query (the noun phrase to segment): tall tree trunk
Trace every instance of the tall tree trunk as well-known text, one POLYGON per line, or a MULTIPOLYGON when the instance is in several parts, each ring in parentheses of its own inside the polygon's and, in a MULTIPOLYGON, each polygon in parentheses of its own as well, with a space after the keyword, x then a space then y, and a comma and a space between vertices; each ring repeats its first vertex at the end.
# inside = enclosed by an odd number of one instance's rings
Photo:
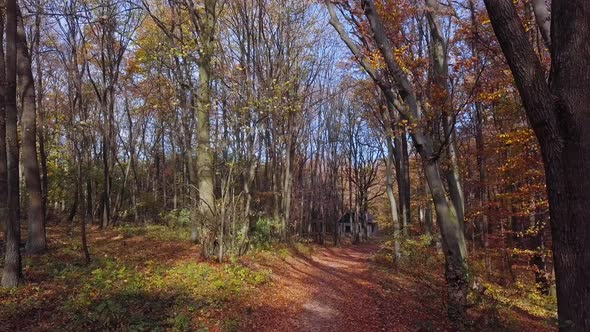
POLYGON ((448 295, 448 315, 456 329, 461 329, 465 321, 465 314, 469 284, 467 258, 467 249, 462 227, 452 203, 448 201, 440 173, 440 168, 436 161, 432 159, 431 143, 426 140, 418 139, 418 142, 425 142, 419 146, 418 151, 422 156, 424 171, 430 190, 435 207, 438 223, 442 237, 442 243, 445 256, 445 277, 449 288, 448 295))
POLYGON ((450 167, 446 175, 449 189, 449 193, 457 214, 458 219, 462 229, 464 228, 464 220, 465 210, 464 195, 460 175, 458 161, 456 142, 456 135, 453 128, 449 125, 447 134, 450 138, 447 147, 447 152, 450 163, 450 167))
POLYGON ((84 159, 87 139, 83 136, 79 142, 74 142, 78 164, 77 169, 76 196, 71 219, 73 219, 76 212, 76 210, 79 210, 80 220, 80 225, 82 249, 85 264, 90 264, 90 256, 88 248, 86 233, 86 220, 87 200, 85 199, 84 186, 85 169, 87 164, 84 159), (80 209, 77 208, 78 202, 82 203, 80 209))
POLYGON ((475 104, 476 136, 476 143, 477 159, 479 178, 479 184, 480 230, 482 234, 481 238, 484 249, 486 271, 489 278, 492 272, 491 259, 489 251, 488 220, 488 196, 487 181, 486 158, 484 148, 483 123, 483 116, 480 104, 475 104))
POLYGON ((553 0, 551 15, 551 49, 552 63, 550 85, 546 82, 544 70, 528 38, 512 0, 484 0, 495 33, 512 72, 530 123, 540 143, 545 169, 549 201, 557 292, 559 326, 561 331, 590 331, 590 284, 587 279, 590 274, 590 212, 587 208, 590 204, 590 140, 590 114, 588 106, 590 102, 590 23, 590 2, 583 0, 553 0))
POLYGON ((396 129, 397 129, 397 134, 394 138, 395 146, 395 158, 394 158, 398 191, 398 195, 400 203, 399 208, 399 214, 401 217, 401 230, 404 236, 407 235, 407 228, 409 221, 407 218, 409 211, 406 210, 408 206, 406 203, 407 200, 405 186, 406 188, 406 177, 404 176, 405 172, 405 163, 403 162, 404 158, 404 150, 402 146, 403 145, 401 136, 403 136, 399 124, 396 129))
POLYGON ((16 93, 17 81, 17 14, 18 8, 16 0, 6 0, 6 61, 5 65, 6 69, 6 127, 8 194, 7 200, 8 212, 5 235, 6 247, 3 273, 1 282, 3 287, 16 287, 24 282, 20 250, 20 217, 19 206, 20 202, 19 187, 19 150, 17 120, 17 97, 16 93))
POLYGON ((386 163, 386 190, 390 205, 393 228, 394 246, 393 248, 395 261, 398 262, 401 256, 400 241, 400 222, 397 207, 393 190, 393 170, 395 162, 394 158, 395 152, 393 144, 393 132, 391 126, 391 120, 390 111, 392 111, 393 106, 391 105, 384 110, 384 117, 386 133, 387 158, 386 163))
POLYGON ((404 200, 403 204, 405 205, 404 210, 404 217, 406 225, 403 227, 407 227, 412 223, 411 214, 411 184, 410 173, 409 154, 407 133, 407 129, 403 126, 401 129, 401 158, 402 156, 401 164, 403 165, 402 169, 403 185, 402 189, 404 193, 404 200))
MULTIPOLYGON (((411 135, 416 148, 422 159, 424 169, 436 210, 437 218, 443 241, 446 267, 446 278, 448 289, 448 314, 457 329, 461 329, 465 321, 467 295, 469 287, 469 279, 466 248, 464 235, 453 204, 448 201, 440 174, 440 167, 434 155, 432 137, 428 136, 419 129, 413 129, 411 135)), ((331 23, 357 59, 373 79, 383 92, 388 102, 392 103, 404 119, 408 121, 411 126, 421 118, 422 111, 413 88, 407 76, 397 62, 391 43, 386 34, 381 20, 372 0, 362 0, 361 4, 370 26, 377 45, 386 63, 390 76, 395 84, 395 88, 405 105, 401 105, 394 91, 387 81, 380 79, 347 34, 337 18, 331 3, 326 0, 331 18, 331 23)))
POLYGON ((37 155, 37 143, 36 102, 35 87, 27 41, 22 16, 20 11, 17 7, 18 22, 17 33, 17 68, 21 95, 22 113, 22 152, 24 173, 29 200, 27 217, 28 223, 28 237, 26 247, 28 252, 33 253, 39 253, 45 251, 47 247, 46 242, 45 221, 44 214, 40 172, 37 155))
POLYGON ((400 241, 400 225, 399 218, 397 210, 397 206, 393 192, 393 174, 394 154, 392 141, 391 137, 387 137, 387 152, 386 175, 387 179, 386 184, 387 194, 390 204, 391 214, 393 226, 394 248, 393 246, 394 256, 397 264, 401 256, 400 241))
POLYGON ((37 131, 39 146, 39 152, 41 171, 41 191, 43 203, 43 211, 45 223, 47 220, 47 210, 48 186, 47 153, 45 148, 46 126, 45 112, 43 106, 43 81, 40 46, 41 24, 41 17, 43 13, 43 7, 39 1, 37 8, 37 12, 35 15, 35 24, 34 51, 36 59, 36 85, 37 91, 36 95, 37 99, 37 110, 39 119, 37 131))
POLYGON ((0 89, 0 230, 4 234, 8 217, 8 207, 7 203, 8 195, 8 184, 6 138, 6 97, 7 87, 5 83, 6 81, 6 74, 4 50, 4 38, 5 16, 4 10, 0 9, 0 89))
POLYGON ((529 263, 534 270, 536 286, 541 293, 548 295, 550 288, 550 283, 547 277, 547 268, 544 253, 544 237, 545 227, 543 227, 543 214, 535 211, 529 216, 530 223, 527 231, 532 229, 533 233, 529 236, 527 249, 531 250, 533 253, 529 263))
MULTIPOLYGON (((103 182, 102 205, 102 220, 101 227, 105 227, 109 225, 111 221, 111 212, 110 203, 111 199, 110 194, 111 190, 110 189, 111 185, 110 176, 110 164, 108 154, 109 154, 110 146, 108 140, 106 132, 103 136, 102 149, 103 175, 103 182)), ((108 116, 104 111, 103 114, 106 118, 108 116)), ((106 128, 109 126, 105 124, 106 128)), ((109 130, 105 128, 105 130, 109 130)))
MULTIPOLYGON (((292 171, 291 166, 294 153, 293 144, 293 139, 291 134, 289 131, 288 135, 289 135, 287 144, 286 149, 286 156, 284 168, 282 192, 281 236, 281 240, 286 244, 289 240, 289 235, 291 204, 292 171)), ((288 126, 290 128, 291 120, 287 121, 290 123, 288 126)))
MULTIPOLYGON (((425 204, 424 211, 424 215, 425 233, 428 235, 432 235, 433 227, 432 205, 432 200, 427 198, 425 204)), ((429 191, 428 181, 423 181, 424 194, 425 193, 426 195, 429 191)))
POLYGON ((214 178, 213 165, 213 154, 210 136, 210 111, 212 107, 211 89, 212 73, 212 58, 215 46, 214 42, 216 21, 216 0, 206 0, 204 10, 200 23, 200 58, 198 64, 198 70, 199 74, 197 92, 196 108, 197 114, 197 133, 198 137, 197 152, 197 172, 199 196, 199 206, 200 218, 205 224, 202 229, 203 235, 201 239, 203 249, 202 253, 206 258, 214 254, 214 240, 216 229, 213 224, 213 214, 215 210, 214 178))
POLYGON ((451 199, 454 205, 457 216, 462 228, 464 224, 464 195, 461 183, 458 161, 456 136, 455 127, 455 118, 451 111, 447 100, 450 96, 449 89, 448 66, 447 43, 443 33, 440 20, 437 13, 439 4, 436 0, 426 0, 426 5, 428 8, 426 16, 429 24, 432 43, 433 74, 432 80, 434 85, 441 95, 445 96, 444 100, 434 100, 442 115, 443 127, 446 142, 447 158, 450 164, 446 175, 451 199))

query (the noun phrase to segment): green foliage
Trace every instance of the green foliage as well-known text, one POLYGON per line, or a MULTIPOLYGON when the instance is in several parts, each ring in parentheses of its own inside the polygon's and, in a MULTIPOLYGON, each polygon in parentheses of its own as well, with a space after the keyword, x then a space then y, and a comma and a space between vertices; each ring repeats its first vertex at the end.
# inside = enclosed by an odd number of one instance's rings
POLYGON ((175 229, 180 228, 188 228, 191 224, 191 218, 190 214, 191 214, 189 209, 175 209, 161 214, 161 218, 164 222, 168 226, 175 229))
MULTIPOLYGON (((85 267, 71 265, 61 266, 62 270, 58 271, 58 266, 50 267, 55 273, 55 278, 79 281, 79 288, 72 289, 72 293, 63 306, 64 316, 69 317, 68 327, 79 330, 96 329, 101 330, 150 331, 188 331, 192 329, 190 317, 204 315, 208 310, 221 307, 229 300, 267 282, 270 272, 266 270, 255 271, 235 261, 230 264, 214 265, 204 262, 193 262, 181 261, 170 267, 155 261, 147 261, 144 267, 133 267, 120 260, 106 256, 85 267)), ((128 235, 137 232, 137 228, 128 226, 123 228, 128 235)), ((147 226, 142 233, 148 238, 155 230, 147 226)), ((228 320, 227 331, 234 331, 234 323, 228 320)))
MULTIPOLYGON (((400 257, 399 261, 395 263, 403 267, 409 267, 422 266, 427 268, 441 265, 440 264, 442 259, 441 255, 437 255, 433 250, 434 237, 427 235, 422 235, 418 237, 399 237, 398 241, 400 241, 400 257)), ((394 241, 393 237, 388 237, 382 244, 380 250, 375 254, 374 259, 377 262, 385 265, 389 265, 395 262, 393 249, 394 245, 394 241)))
POLYGON ((314 248, 313 246, 298 242, 293 244, 293 248, 292 249, 297 253, 304 256, 309 257, 313 254, 314 248))
POLYGON ((401 244, 401 250, 402 262, 409 265, 418 264, 426 266, 433 263, 437 263, 436 260, 436 255, 433 255, 432 249, 433 237, 426 235, 422 235, 418 237, 408 238, 402 239, 401 244))
POLYGON ((145 227, 140 227, 128 224, 124 224, 120 226, 119 226, 117 230, 119 231, 124 238, 130 238, 136 236, 142 236, 147 234, 149 230, 145 227))
POLYGON ((261 217, 256 221, 251 230, 250 236, 251 242, 254 248, 263 249, 269 249, 276 239, 276 235, 277 235, 280 228, 280 220, 265 217, 261 217))
POLYGON ((239 264, 228 264, 221 267, 213 267, 207 263, 200 263, 192 262, 179 265, 166 272, 166 279, 169 280, 174 287, 190 291, 191 295, 205 298, 211 303, 219 303, 224 301, 233 295, 239 294, 249 287, 260 285, 267 281, 270 272, 266 270, 254 271, 239 264))
POLYGON ((547 318, 556 318, 555 315, 557 307, 556 297, 541 294, 534 283, 525 283, 518 281, 512 287, 506 288, 493 283, 484 283, 485 293, 484 303, 495 302, 507 308, 515 307, 538 317, 547 318))
POLYGON ((190 231, 185 227, 174 228, 162 225, 149 224, 144 226, 140 226, 129 224, 124 224, 116 228, 124 238, 129 238, 139 236, 144 236, 154 240, 167 241, 181 241, 188 240, 190 236, 190 231))
POLYGON ((83 281, 77 294, 67 301, 65 307, 75 316, 73 325, 82 327, 99 326, 105 329, 114 329, 124 327, 131 330, 141 330, 141 325, 145 323, 140 315, 130 314, 128 308, 143 301, 141 293, 145 285, 142 275, 137 271, 115 260, 106 259, 93 264, 83 272, 72 270, 68 273, 70 277, 81 272, 83 281))
POLYGON ((189 331, 190 325, 190 320, 187 315, 181 312, 175 316, 168 319, 167 321, 171 326, 172 331, 177 332, 189 331))

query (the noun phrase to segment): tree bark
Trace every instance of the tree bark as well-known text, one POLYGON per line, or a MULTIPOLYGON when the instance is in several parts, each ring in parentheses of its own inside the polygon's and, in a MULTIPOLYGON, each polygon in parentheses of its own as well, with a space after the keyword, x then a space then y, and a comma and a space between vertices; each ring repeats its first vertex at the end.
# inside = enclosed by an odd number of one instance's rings
POLYGON ((432 80, 434 85, 444 96, 443 100, 434 100, 434 102, 440 109, 440 114, 442 114, 443 127, 448 160, 450 165, 446 175, 451 199, 454 205, 458 220, 463 228, 465 211, 464 200, 464 195, 461 182, 459 169, 454 115, 451 109, 448 105, 449 94, 449 85, 447 43, 442 30, 441 23, 436 12, 438 9, 438 2, 434 0, 426 0, 427 11, 426 15, 428 20, 432 42, 433 74, 432 80))
POLYGON ((590 284, 587 279, 590 274, 590 213, 588 209, 590 203, 590 139, 590 113, 587 108, 590 103, 590 22, 590 2, 583 0, 553 0, 551 18, 551 54, 552 58, 550 84, 546 82, 542 66, 529 41, 512 0, 484 0, 494 30, 513 75, 529 120, 539 141, 543 157, 549 201, 557 292, 559 327, 561 331, 590 331, 590 284))
MULTIPOLYGON (((407 235, 407 227, 409 223, 408 216, 409 214, 407 201, 409 201, 406 195, 406 179, 405 175, 406 171, 406 164, 404 161, 404 151, 407 152, 407 148, 403 150, 403 145, 406 141, 401 139, 405 133, 399 125, 395 125, 397 132, 393 139, 395 143, 395 156, 394 161, 396 172, 396 176, 398 191, 399 203, 399 212, 401 225, 400 226, 402 234, 405 236, 407 235)), ((399 122, 399 115, 398 118, 396 122, 399 122)))
POLYGON ((476 134, 476 141, 477 161, 479 177, 479 188, 478 192, 479 196, 480 217, 479 215, 480 224, 481 238, 484 250, 486 272, 489 278, 492 272, 491 259, 489 251, 488 220, 488 199, 487 178, 486 157, 484 149, 483 118, 483 112, 480 105, 476 103, 475 108, 476 134))
MULTIPOLYGON (((199 196, 199 212, 202 224, 203 223, 201 240, 203 248, 203 256, 208 257, 214 254, 214 239, 217 228, 209 224, 214 222, 213 215, 215 207, 213 157, 210 135, 210 111, 212 107, 211 93, 212 71, 212 58, 215 46, 216 12, 217 0, 206 0, 203 13, 193 13, 192 17, 195 27, 200 33, 200 58, 198 62, 198 72, 199 72, 196 103, 197 121, 197 172, 199 196), (197 17, 194 15, 203 15, 197 17)), ((194 12, 198 9, 191 8, 194 12)))
POLYGON ((45 112, 43 106, 43 74, 42 70, 40 46, 41 31, 41 19, 43 12, 43 7, 39 1, 37 8, 36 7, 37 12, 35 15, 34 50, 36 61, 36 84, 37 91, 36 95, 37 101, 38 124, 37 133, 39 145, 39 154, 41 170, 41 190, 43 206, 43 212, 45 223, 47 220, 47 209, 48 189, 49 185, 48 181, 47 158, 47 154, 45 146, 46 128, 45 112))
MULTIPOLYGON (((410 167, 409 158, 410 160, 408 137, 408 132, 406 128, 402 125, 400 136, 401 134, 401 156, 402 158, 401 163, 403 166, 402 171, 403 185, 402 190, 404 193, 404 218, 406 222, 405 229, 412 223, 411 215, 412 217, 411 206, 411 188, 410 167)), ((407 233, 407 229, 405 232, 407 233)))
POLYGON ((386 174, 386 186, 387 194, 390 204, 391 214, 393 226, 394 248, 393 246, 394 255, 396 263, 398 262, 401 256, 400 241, 400 225, 399 218, 397 210, 397 206, 393 192, 393 174, 394 154, 392 140, 389 134, 386 139, 387 141, 387 151, 386 174))
POLYGON ((4 233, 5 231, 8 215, 8 208, 7 204, 8 194, 8 184, 6 138, 6 97, 7 87, 4 83, 6 82, 6 74, 4 50, 4 38, 5 16, 4 10, 0 8, 0 89, 0 231, 4 233))
POLYGON ((3 287, 16 287, 24 283, 20 250, 20 216, 19 207, 20 203, 19 186, 19 150, 17 120, 17 97, 16 93, 17 81, 17 16, 18 6, 16 0, 6 0, 6 103, 6 130, 8 185, 8 195, 7 199, 8 213, 5 235, 6 247, 3 273, 1 282, 3 287))
MULTIPOLYGON (((443 242, 446 266, 446 278, 448 289, 448 315, 459 330, 465 322, 466 307, 469 284, 469 279, 466 248, 464 235, 453 205, 447 199, 440 173, 440 166, 433 150, 432 138, 415 129, 411 134, 418 152, 421 156, 426 177, 430 188, 436 211, 443 242)), ((422 112, 410 81, 397 62, 391 43, 386 35, 382 22, 375 9, 373 1, 363 0, 361 4, 370 25, 373 36, 384 59, 390 76, 395 84, 395 90, 405 105, 400 105, 399 101, 391 87, 377 76, 373 69, 366 63, 362 54, 344 31, 335 14, 332 3, 326 1, 331 17, 331 23, 357 59, 381 89, 388 101, 393 104, 403 118, 411 125, 421 117, 422 112)))
POLYGON ((41 181, 39 165, 37 155, 37 147, 36 98, 36 93, 35 89, 31 63, 22 15, 17 7, 18 22, 17 31, 17 67, 19 87, 21 94, 22 115, 21 119, 22 123, 22 161, 29 202, 28 207, 27 219, 28 223, 28 237, 26 247, 28 252, 33 253, 40 253, 47 250, 44 212, 43 205, 43 197, 41 189, 41 181))
POLYGON ((544 0, 533 0, 532 3, 534 13, 536 22, 546 47, 551 50, 551 19, 549 10, 544 0))

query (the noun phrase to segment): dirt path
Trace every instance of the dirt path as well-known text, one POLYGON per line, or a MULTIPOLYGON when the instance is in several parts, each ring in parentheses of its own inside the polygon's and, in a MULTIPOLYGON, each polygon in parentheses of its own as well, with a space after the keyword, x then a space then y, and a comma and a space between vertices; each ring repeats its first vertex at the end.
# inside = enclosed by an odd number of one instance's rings
POLYGON ((248 321, 241 329, 249 331, 351 331, 414 331, 418 329, 410 310, 416 310, 416 303, 410 303, 409 307, 399 307, 395 304, 392 292, 384 287, 377 273, 370 263, 372 254, 378 247, 373 244, 340 248, 322 248, 311 257, 297 256, 287 259, 285 268, 272 270, 276 280, 270 293, 255 302, 265 304, 252 306, 248 321))

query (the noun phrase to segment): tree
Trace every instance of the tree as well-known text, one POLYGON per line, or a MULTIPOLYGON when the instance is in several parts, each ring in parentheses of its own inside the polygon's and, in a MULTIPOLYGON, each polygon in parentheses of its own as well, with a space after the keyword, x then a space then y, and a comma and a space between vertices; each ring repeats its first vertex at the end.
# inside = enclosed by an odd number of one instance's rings
MULTIPOLYGON (((582 0, 567 1, 552 0, 550 41, 551 67, 548 83, 543 67, 528 38, 512 1, 506 0, 484 0, 495 33, 512 73, 530 123, 540 144, 544 163, 549 201, 557 291, 560 331, 581 331, 590 330, 590 285, 587 280, 590 273, 590 214, 587 208, 590 203, 590 160, 590 133, 587 129, 590 124, 590 114, 587 109, 590 102, 590 26, 590 3, 582 0)), ((547 29, 547 25, 542 22, 541 29, 547 29)))
POLYGON ((7 175, 6 134, 6 85, 3 83, 6 82, 6 71, 5 64, 4 43, 5 16, 5 6, 0 9, 0 82, 3 84, 0 84, 0 231, 4 232, 8 216, 7 213, 8 179, 7 175))
POLYGON ((213 154, 210 135, 210 113, 213 106, 211 88, 213 77, 213 60, 216 44, 215 39, 219 9, 217 0, 205 0, 203 9, 196 9, 192 0, 186 0, 189 7, 191 21, 199 40, 199 57, 197 61, 199 77, 198 76, 196 103, 195 107, 197 114, 197 171, 199 198, 199 207, 200 217, 203 223, 200 239, 202 244, 203 254, 207 257, 214 254, 214 237, 215 227, 209 224, 213 222, 213 215, 216 209, 214 186, 213 154))
POLYGON ((391 42, 386 34, 383 23, 372 1, 363 0, 360 5, 370 27, 373 41, 383 58, 387 69, 385 78, 370 65, 367 59, 344 29, 335 12, 335 5, 329 1, 326 1, 330 15, 330 24, 334 27, 357 60, 382 91, 389 105, 394 107, 402 119, 406 121, 411 129, 410 133, 414 144, 421 157, 426 179, 429 185, 432 199, 435 205, 445 256, 445 273, 448 289, 448 313, 451 320, 459 328, 464 324, 469 286, 469 275, 467 261, 467 249, 462 225, 459 220, 453 203, 449 201, 441 174, 439 157, 435 148, 435 140, 433 135, 419 125, 418 121, 423 118, 424 111, 413 86, 408 76, 398 62, 391 42))
POLYGON ((28 225, 28 237, 26 247, 30 253, 39 253, 45 251, 47 247, 46 242, 45 221, 45 217, 39 165, 37 155, 37 125, 36 98, 35 83, 32 71, 31 58, 29 52, 21 10, 17 8, 18 21, 17 24, 17 67, 19 87, 21 95, 22 115, 21 119, 22 123, 22 160, 29 201, 27 217, 28 225))
POLYGON ((8 217, 6 223, 6 248, 2 281, 2 287, 16 287, 24 282, 22 271, 22 267, 20 249, 20 220, 19 203, 20 199, 19 190, 19 147, 17 123, 17 97, 16 93, 17 83, 17 26, 18 6, 16 0, 6 0, 6 60, 5 64, 6 72, 6 130, 8 191, 7 195, 8 217))

